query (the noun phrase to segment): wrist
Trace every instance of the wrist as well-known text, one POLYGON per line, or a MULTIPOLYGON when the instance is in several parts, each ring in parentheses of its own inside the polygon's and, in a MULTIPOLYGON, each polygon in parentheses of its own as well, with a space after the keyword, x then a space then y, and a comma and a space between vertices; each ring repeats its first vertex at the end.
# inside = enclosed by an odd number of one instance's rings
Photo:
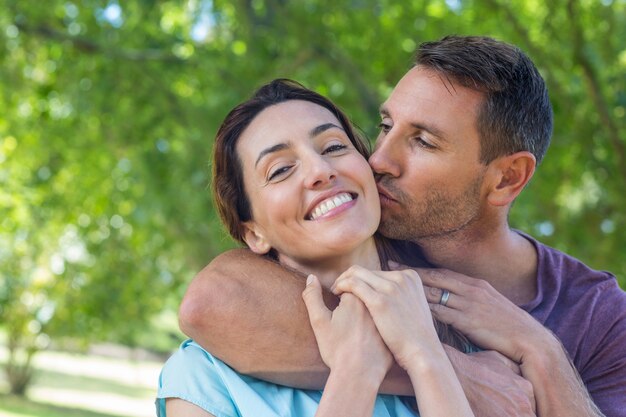
POLYGON ((403 357, 399 363, 407 372, 413 378, 413 374, 422 372, 426 373, 430 372, 433 368, 437 368, 439 364, 444 363, 448 366, 451 366, 447 355, 441 343, 436 345, 427 347, 421 345, 419 349, 414 349, 411 353, 403 357))
POLYGON ((563 357, 568 357, 560 341, 548 330, 544 328, 544 333, 540 339, 536 339, 523 344, 520 351, 519 360, 520 369, 524 372, 524 368, 528 369, 530 368, 542 371, 546 373, 550 373, 550 365, 554 363, 563 357))
POLYGON ((347 362, 343 362, 331 367, 329 379, 330 381, 331 376, 335 383, 342 382, 353 386, 356 384, 360 389, 367 390, 372 389, 377 392, 387 372, 387 370, 377 364, 371 364, 371 366, 360 364, 351 364, 347 362))
POLYGON ((394 354, 395 357, 398 364, 408 372, 411 369, 418 369, 426 365, 433 360, 447 360, 447 356, 443 346, 438 338, 428 342, 422 339, 421 343, 417 343, 406 345, 402 351, 394 354))

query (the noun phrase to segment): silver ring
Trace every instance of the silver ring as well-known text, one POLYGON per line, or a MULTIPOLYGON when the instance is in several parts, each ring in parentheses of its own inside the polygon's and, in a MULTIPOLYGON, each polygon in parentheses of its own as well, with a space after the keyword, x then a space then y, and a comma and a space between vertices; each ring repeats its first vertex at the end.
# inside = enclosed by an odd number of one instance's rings
POLYGON ((447 305, 449 299, 450 293, 449 291, 444 289, 443 291, 442 289, 442 294, 440 299, 439 302, 440 305, 445 306, 447 305))

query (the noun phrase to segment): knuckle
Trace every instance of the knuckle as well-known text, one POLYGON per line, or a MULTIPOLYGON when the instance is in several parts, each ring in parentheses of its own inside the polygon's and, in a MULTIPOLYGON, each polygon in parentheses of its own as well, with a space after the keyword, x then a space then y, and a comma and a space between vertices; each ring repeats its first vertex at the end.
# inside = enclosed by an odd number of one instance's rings
POLYGON ((489 291, 493 288, 491 285, 491 284, 484 280, 480 279, 474 279, 474 282, 477 288, 483 291, 489 291))
POLYGON ((388 276, 390 280, 390 281, 400 284, 402 283, 404 279, 403 273, 402 271, 398 271, 390 274, 388 276))
POLYGON ((347 289, 351 288, 354 284, 354 278, 351 276, 347 276, 337 282, 336 287, 342 289, 347 289))
POLYGON ((408 269, 404 271, 404 276, 411 279, 412 280, 420 280, 421 282, 421 278, 419 274, 416 270, 412 269, 408 269))
POLYGON ((471 287, 467 288, 466 293, 470 298, 479 299, 483 299, 481 298, 485 295, 485 291, 482 288, 478 287, 471 287))
POLYGON ((348 270, 351 275, 358 274, 363 271, 364 268, 358 265, 352 265, 348 270))
POLYGON ((442 293, 442 290, 438 288, 434 287, 428 287, 428 294, 434 298, 441 297, 442 293))

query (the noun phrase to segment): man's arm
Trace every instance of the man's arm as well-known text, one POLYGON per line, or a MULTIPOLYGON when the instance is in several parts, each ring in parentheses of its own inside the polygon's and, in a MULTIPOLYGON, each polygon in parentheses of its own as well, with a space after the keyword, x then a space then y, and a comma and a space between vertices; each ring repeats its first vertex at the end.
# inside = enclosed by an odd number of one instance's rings
MULTIPOLYGON (((304 279, 296 276, 274 263, 243 249, 237 249, 218 256, 194 278, 187 291, 181 305, 179 318, 181 329, 206 349, 240 372, 284 385, 301 388, 320 389, 324 387, 329 371, 322 361, 301 295, 305 285, 304 279)), ((532 406, 527 383, 509 369, 495 367, 451 349, 446 349, 476 415, 488 417, 513 416, 528 417, 532 406)), ((413 395, 409 377, 397 366, 393 366, 381 387, 381 392, 400 395, 413 395)), ((337 300, 328 292, 325 296, 330 308, 335 306, 337 300)))
POLYGON ((418 269, 421 279, 430 289, 427 293, 433 315, 442 321, 452 325, 481 347, 498 351, 520 365, 522 376, 532 383, 536 398, 538 415, 545 416, 598 417, 602 415, 591 399, 577 372, 557 337, 529 314, 517 306, 497 291, 485 281, 468 277, 451 271, 418 269), (439 303, 442 288, 450 292, 447 304, 443 305, 439 303))
MULTIPOLYGON (((182 331, 209 351, 240 372, 282 384, 300 388, 321 389, 324 385, 329 371, 322 361, 301 295, 305 287, 305 281, 274 262, 261 257, 246 249, 236 249, 218 256, 194 278, 186 292, 179 311, 179 323, 182 331)), ((328 302, 336 302, 331 300, 329 295, 328 302)))
POLYGON ((535 399, 532 384, 521 376, 519 366, 501 354, 495 351, 482 351, 470 354, 465 354, 449 346, 443 345, 453 366, 472 409, 477 417, 486 416, 535 416, 535 399))

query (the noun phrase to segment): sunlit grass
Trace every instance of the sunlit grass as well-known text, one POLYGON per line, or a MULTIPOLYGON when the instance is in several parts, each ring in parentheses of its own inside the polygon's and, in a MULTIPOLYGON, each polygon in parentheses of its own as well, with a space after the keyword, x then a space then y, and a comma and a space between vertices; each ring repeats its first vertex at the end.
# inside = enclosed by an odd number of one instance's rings
POLYGON ((117 417, 117 415, 102 413, 94 411, 60 406, 51 404, 36 402, 30 400, 8 395, 0 395, 0 417, 117 417))
MULTIPOLYGON (((9 386, 4 379, 4 375, 0 373, 0 417, 55 417, 60 416, 79 417, 150 417, 155 415, 154 400, 158 375, 162 361, 154 360, 121 359, 90 355, 49 351, 38 354, 35 361, 36 372, 32 386, 29 387, 27 399, 6 395, 9 386)), ((6 351, 0 344, 0 365, 6 360, 6 351)))

